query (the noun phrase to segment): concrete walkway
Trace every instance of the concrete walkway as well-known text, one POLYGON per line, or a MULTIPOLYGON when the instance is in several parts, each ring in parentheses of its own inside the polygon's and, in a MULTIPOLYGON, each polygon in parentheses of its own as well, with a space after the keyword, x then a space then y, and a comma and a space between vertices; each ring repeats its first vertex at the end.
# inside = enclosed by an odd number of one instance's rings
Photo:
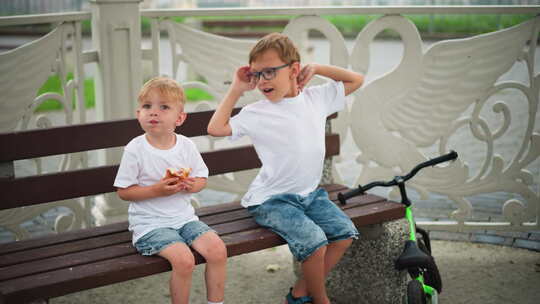
MULTIPOLYGON (((441 272, 443 283, 443 291, 439 297, 439 303, 459 304, 463 303, 500 304, 537 304, 540 297, 540 252, 494 245, 464 242, 444 241, 434 240, 433 245, 433 252, 441 272)), ((275 304, 283 302, 284 296, 294 281, 291 256, 286 245, 262 251, 230 258, 228 264, 228 278, 226 290, 226 303, 245 304, 275 304), (272 272, 266 270, 268 265, 272 265, 278 269, 272 272)), ((158 275, 95 289, 50 300, 50 304, 71 303, 146 303, 169 303, 168 272, 158 275)), ((206 304, 204 283, 204 266, 199 265, 194 273, 191 300, 192 304, 206 304)))

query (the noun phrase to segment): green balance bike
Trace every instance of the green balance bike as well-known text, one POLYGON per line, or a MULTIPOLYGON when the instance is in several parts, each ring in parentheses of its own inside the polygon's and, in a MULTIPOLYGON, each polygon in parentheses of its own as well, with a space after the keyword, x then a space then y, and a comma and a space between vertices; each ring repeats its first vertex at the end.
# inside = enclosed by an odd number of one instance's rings
POLYGON ((440 274, 434 259, 431 253, 431 246, 428 232, 416 226, 411 206, 411 202, 408 197, 406 191, 405 182, 412 178, 422 169, 430 166, 434 166, 441 163, 456 159, 458 155, 454 150, 449 153, 419 164, 415 167, 407 174, 403 176, 397 176, 390 181, 378 181, 370 183, 364 186, 359 185, 357 188, 345 193, 338 193, 338 199, 342 205, 346 205, 346 200, 352 197, 363 194, 368 190, 375 187, 387 187, 398 186, 401 197, 401 202, 405 207, 405 216, 409 224, 410 230, 409 238, 405 243, 404 248, 402 253, 395 262, 395 268, 398 270, 407 270, 411 278, 407 285, 407 304, 437 304, 437 295, 442 292, 442 282, 440 274))

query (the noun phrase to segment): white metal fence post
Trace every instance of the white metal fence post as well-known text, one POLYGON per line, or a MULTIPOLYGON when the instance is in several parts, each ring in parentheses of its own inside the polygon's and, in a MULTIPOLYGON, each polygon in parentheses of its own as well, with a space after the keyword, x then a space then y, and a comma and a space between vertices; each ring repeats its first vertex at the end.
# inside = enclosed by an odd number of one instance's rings
MULTIPOLYGON (((133 117, 135 109, 137 92, 142 83, 142 76, 141 63, 142 59, 141 48, 141 36, 139 4, 142 0, 91 0, 92 22, 92 39, 99 56, 96 78, 96 115, 98 120, 109 120, 133 117)), ((123 203, 114 193, 97 197, 92 213, 95 218, 96 225, 101 225, 127 219, 127 204, 123 203)), ((99 161, 100 165, 118 163, 121 158, 121 149, 109 149, 100 155, 99 161)))

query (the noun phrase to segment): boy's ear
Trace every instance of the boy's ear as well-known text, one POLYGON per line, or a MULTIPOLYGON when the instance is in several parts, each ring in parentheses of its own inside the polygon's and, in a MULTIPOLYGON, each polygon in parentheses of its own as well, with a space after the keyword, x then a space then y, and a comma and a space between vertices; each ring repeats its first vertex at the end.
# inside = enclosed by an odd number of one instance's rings
POLYGON ((300 64, 299 62, 295 62, 291 64, 291 79, 297 79, 298 76, 300 72, 300 64))
POLYGON ((185 121, 187 117, 187 112, 186 114, 183 110, 179 115, 177 120, 176 122, 176 126, 181 126, 185 121))

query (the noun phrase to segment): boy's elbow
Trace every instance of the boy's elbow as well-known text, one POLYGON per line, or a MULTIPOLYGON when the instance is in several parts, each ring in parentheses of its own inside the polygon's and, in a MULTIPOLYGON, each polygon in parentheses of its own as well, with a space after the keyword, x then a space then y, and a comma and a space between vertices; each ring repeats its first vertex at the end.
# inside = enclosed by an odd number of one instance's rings
POLYGON ((125 201, 128 200, 125 193, 125 189, 123 188, 117 188, 117 191, 116 191, 119 198, 125 201))
POLYGON ((351 82, 350 81, 346 87, 346 95, 348 95, 354 92, 360 88, 363 85, 364 81, 364 76, 361 74, 356 74, 353 80, 351 82))
POLYGON ((358 89, 363 85, 364 81, 364 76, 361 74, 357 74, 356 78, 355 76, 354 87, 354 91, 358 89))
POLYGON ((231 135, 231 133, 226 126, 222 127, 214 126, 216 125, 209 124, 207 128, 207 133, 212 136, 218 137, 229 136, 231 135))
POLYGON ((207 133, 210 135, 215 136, 219 136, 218 133, 219 133, 217 128, 213 125, 208 125, 207 129, 207 133))

